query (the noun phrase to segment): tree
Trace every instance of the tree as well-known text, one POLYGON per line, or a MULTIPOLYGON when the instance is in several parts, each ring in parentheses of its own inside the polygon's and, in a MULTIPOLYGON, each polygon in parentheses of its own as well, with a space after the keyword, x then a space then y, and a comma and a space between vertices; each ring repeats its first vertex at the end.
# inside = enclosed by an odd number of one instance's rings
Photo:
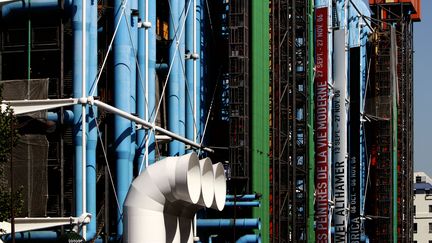
MULTIPOLYGON (((6 170, 8 162, 10 162, 12 149, 16 144, 18 140, 17 121, 16 117, 13 114, 13 110, 9 107, 7 107, 6 110, 0 110, 0 222, 9 219, 11 215, 11 189, 8 184, 7 175, 8 172, 6 170)), ((14 206, 14 210, 18 212, 22 210, 23 205, 22 194, 22 190, 21 189, 14 191, 14 200, 13 204, 14 206)), ((4 100, 1 95, 2 91, 2 87, 0 85, 0 100, 4 100)))

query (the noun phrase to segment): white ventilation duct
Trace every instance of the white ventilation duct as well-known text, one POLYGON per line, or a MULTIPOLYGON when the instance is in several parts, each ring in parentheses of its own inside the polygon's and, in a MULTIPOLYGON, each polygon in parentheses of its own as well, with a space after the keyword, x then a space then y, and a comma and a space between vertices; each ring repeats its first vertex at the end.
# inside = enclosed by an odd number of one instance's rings
POLYGON ((214 199, 211 208, 221 211, 222 211, 225 205, 226 197, 226 179, 223 165, 220 163, 218 163, 213 165, 214 179, 214 199))
POLYGON ((140 175, 133 182, 126 198, 124 206, 124 240, 129 243, 148 242, 192 242, 192 223, 193 215, 201 208, 210 206, 214 204, 220 207, 219 203, 222 203, 222 209, 225 202, 226 186, 226 181, 222 165, 218 166, 212 165, 210 158, 199 161, 196 153, 192 153, 178 157, 168 157, 150 166, 140 175), (220 174, 220 167, 222 167, 222 174, 220 174), (218 172, 215 178, 214 171, 218 172), (215 202, 217 197, 218 203, 215 202), (219 183, 224 185, 216 185, 219 183), (224 195, 217 195, 221 193, 224 195))

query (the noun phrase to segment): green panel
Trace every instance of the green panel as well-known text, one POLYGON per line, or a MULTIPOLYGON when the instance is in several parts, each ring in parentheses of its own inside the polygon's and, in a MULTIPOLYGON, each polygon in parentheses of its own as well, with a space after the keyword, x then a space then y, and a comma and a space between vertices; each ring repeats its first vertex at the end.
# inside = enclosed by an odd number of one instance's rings
POLYGON ((392 188, 392 226, 393 242, 396 243, 398 242, 398 233, 397 229, 398 223, 398 215, 397 211, 398 205, 398 145, 398 101, 397 99, 398 95, 398 91, 397 64, 397 57, 396 34, 396 30, 392 26, 391 31, 391 54, 390 61, 391 59, 390 69, 392 81, 392 125, 391 123, 392 131, 392 179, 393 183, 392 188))
POLYGON ((392 209, 392 224, 393 242, 396 243, 398 242, 398 233, 397 229, 398 221, 398 215, 397 211, 398 205, 398 165, 397 167, 398 161, 398 117, 397 92, 397 79, 393 84, 393 97, 392 104, 393 102, 392 115, 392 126, 393 130, 392 139, 392 166, 393 168, 392 173, 393 189, 392 194, 393 192, 392 209))
POLYGON ((308 17, 308 84, 308 131, 308 171, 309 169, 308 178, 308 186, 307 184, 308 192, 308 206, 307 210, 308 214, 307 223, 307 239, 309 243, 315 242, 314 217, 314 201, 315 169, 314 132, 314 118, 313 114, 314 106, 314 70, 313 72, 314 64, 314 0, 309 0, 308 17))
POLYGON ((261 207, 253 209, 253 217, 260 218, 262 223, 261 234, 262 242, 269 242, 270 209, 269 208, 270 197, 269 195, 270 187, 269 168, 270 170, 269 155, 269 132, 270 128, 269 117, 269 96, 270 92, 269 88, 270 82, 269 73, 270 75, 269 36, 269 27, 270 21, 269 16, 270 12, 268 0, 251 1, 251 39, 252 46, 251 51, 251 112, 251 151, 252 173, 252 191, 258 193, 262 193, 261 207))

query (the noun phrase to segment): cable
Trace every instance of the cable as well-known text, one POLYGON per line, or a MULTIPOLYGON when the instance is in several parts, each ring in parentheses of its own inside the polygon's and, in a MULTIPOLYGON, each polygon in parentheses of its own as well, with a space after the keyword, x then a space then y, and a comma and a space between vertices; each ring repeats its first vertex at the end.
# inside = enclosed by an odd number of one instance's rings
MULTIPOLYGON (((207 115, 206 122, 203 130, 203 134, 201 138, 200 144, 200 148, 201 147, 205 137, 206 132, 207 128, 207 127, 209 120, 215 97, 215 94, 218 86, 218 82, 216 82, 212 97, 212 98, 207 115)), ((221 69, 219 69, 219 73, 218 77, 222 76, 221 75, 221 69)), ((199 153, 201 152, 201 148, 199 149, 199 153)))
MULTIPOLYGON (((353 6, 354 8, 360 16, 361 17, 365 20, 365 16, 366 17, 368 16, 363 15, 359 10, 356 5, 352 0, 349 0, 349 1, 353 6)), ((366 20, 365 22, 367 26, 368 24, 368 26, 372 32, 373 29, 371 25, 370 27, 370 25, 366 20)))
MULTIPOLYGON (((106 165, 108 169, 108 172, 111 183, 116 201, 117 205, 118 211, 122 214, 117 194, 115 187, 113 178, 111 172, 109 164, 107 157, 106 150, 105 150, 103 141, 101 135, 98 122, 96 122, 96 124, 98 135, 99 141, 100 139, 101 146, 105 160, 106 165)), ((97 112, 94 110, 94 106, 92 106, 93 112, 97 112)))
MULTIPOLYGON (((166 79, 165 80, 164 84, 160 98, 158 102, 157 108, 154 114, 153 122, 150 122, 154 125, 156 121, 158 113, 159 113, 160 107, 165 94, 165 92, 172 69, 176 56, 178 52, 180 42, 176 41, 176 43, 174 55, 170 63, 166 79)), ((184 29, 186 21, 186 17, 185 17, 182 24, 179 35, 182 36, 184 29)), ((152 133, 155 134, 155 133, 154 129, 151 129, 149 134, 146 136, 145 141, 147 142, 152 133)), ((141 166, 138 171, 141 171, 144 163, 145 157, 146 156, 143 156, 143 160, 141 162, 141 166)), ((178 40, 176 39, 179 29, 179 25, 175 31, 175 36, 174 34, 175 40, 178 40)), ((169 2, 168 0, 168 4, 171 12, 171 7, 169 2)), ((185 16, 186 16, 188 12, 189 8, 187 8, 185 16)), ((153 114, 151 114, 149 118, 149 120, 151 119, 153 114)))
MULTIPOLYGON (((161 97, 159 100, 157 108, 155 114, 152 124, 155 124, 156 119, 160 108, 161 102, 165 94, 165 92, 169 77, 171 73, 173 64, 177 53, 178 48, 180 43, 177 41, 176 45, 174 55, 169 66, 169 69, 165 81, 161 95, 161 97)), ((184 28, 186 20, 186 18, 185 17, 180 33, 180 38, 183 33, 184 28)), ((177 33, 178 29, 177 29, 176 33, 177 33)), ((174 35, 176 36, 178 35, 174 35)))

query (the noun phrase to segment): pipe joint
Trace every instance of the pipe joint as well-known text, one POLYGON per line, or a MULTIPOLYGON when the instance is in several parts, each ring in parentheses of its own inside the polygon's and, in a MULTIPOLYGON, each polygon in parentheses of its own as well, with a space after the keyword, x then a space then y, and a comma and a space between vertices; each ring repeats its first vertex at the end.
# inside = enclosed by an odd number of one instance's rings
POLYGON ((185 55, 185 59, 195 60, 199 59, 199 54, 195 53, 188 53, 186 54, 185 55))
POLYGON ((90 105, 93 105, 94 104, 94 100, 95 100, 93 96, 90 96, 86 98, 86 102, 90 105))
POLYGON ((88 98, 84 97, 80 97, 82 98, 78 98, 78 103, 83 105, 87 104, 88 100, 88 98))
POLYGON ((139 21, 137 27, 140 28, 150 29, 152 26, 151 22, 147 21, 142 22, 141 20, 140 23, 139 21))
POLYGON ((198 60, 199 58, 199 54, 197 53, 192 53, 190 57, 191 57, 192 60, 198 60))

